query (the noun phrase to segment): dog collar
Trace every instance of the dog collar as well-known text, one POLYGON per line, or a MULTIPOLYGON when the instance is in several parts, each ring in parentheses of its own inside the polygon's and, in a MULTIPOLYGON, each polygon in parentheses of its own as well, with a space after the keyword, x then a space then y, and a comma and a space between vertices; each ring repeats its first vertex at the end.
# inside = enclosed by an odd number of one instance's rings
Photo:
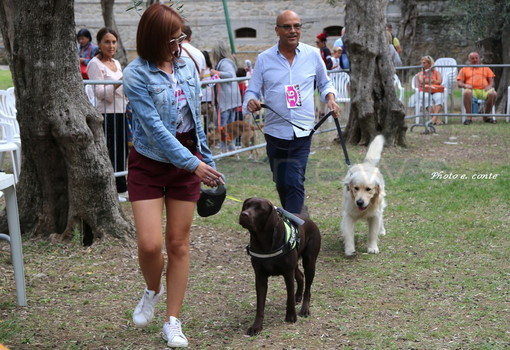
POLYGON ((261 259, 266 259, 273 258, 278 256, 283 255, 291 251, 295 248, 299 246, 299 239, 298 230, 296 224, 292 222, 288 217, 282 216, 279 211, 280 216, 283 221, 285 227, 286 235, 285 239, 285 243, 279 248, 268 253, 258 253, 251 250, 249 244, 246 248, 249 256, 261 259))

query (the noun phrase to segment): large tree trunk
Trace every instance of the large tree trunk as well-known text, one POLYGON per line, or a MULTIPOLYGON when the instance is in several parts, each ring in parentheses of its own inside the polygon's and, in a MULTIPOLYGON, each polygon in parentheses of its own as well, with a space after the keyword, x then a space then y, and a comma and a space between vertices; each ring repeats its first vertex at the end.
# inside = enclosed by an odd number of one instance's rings
POLYGON ((75 228, 83 229, 84 242, 91 244, 93 239, 109 235, 119 238, 134 234, 133 226, 126 220, 117 199, 112 168, 108 155, 102 127, 102 117, 87 100, 80 75, 77 52, 75 47, 74 20, 74 2, 67 0, 48 0, 42 1, 20 0, 1 0, 0 5, 0 26, 9 58, 16 94, 17 119, 20 123, 22 148, 22 168, 17 190, 22 233, 47 237, 53 234, 62 239, 71 237, 75 228))
POLYGON ((376 135, 381 133, 385 136, 387 144, 406 145, 405 136, 406 131, 404 107, 397 97, 394 86, 394 78, 395 70, 390 57, 389 48, 385 34, 385 10, 386 2, 382 0, 363 1, 359 0, 352 0, 346 2, 346 45, 350 60, 351 80, 351 107, 349 119, 346 129, 346 138, 348 143, 355 144, 368 144, 376 135))
POLYGON ((117 51, 115 57, 120 63, 124 68, 128 63, 128 59, 126 51, 121 39, 121 36, 118 30, 114 16, 114 4, 115 0, 101 0, 101 5, 103 18, 105 23, 105 26, 110 28, 117 32, 118 36, 117 47, 117 51))
MULTIPOLYGON (((478 47, 482 57, 483 57, 483 63, 493 64, 508 63, 510 62, 510 37, 506 34, 510 29, 510 23, 506 22, 502 25, 502 31, 495 37, 486 38, 478 42, 478 47)), ((492 68, 496 76, 494 80, 494 85, 497 92, 496 109, 496 113, 501 114, 506 113, 506 107, 508 95, 508 87, 510 83, 510 68, 499 68, 492 68)))
POLYGON ((402 62, 405 64, 411 61, 411 54, 415 45, 416 28, 419 12, 418 14, 417 4, 415 0, 402 0, 401 10, 402 16, 400 22, 401 28, 400 32, 401 34, 399 38, 402 43, 406 49, 401 55, 402 62))
MULTIPOLYGON (((510 85, 510 68, 506 67, 506 68, 501 69, 501 73, 500 78, 498 82, 497 97, 497 113, 507 113, 506 108, 508 96, 508 88, 510 85)), ((500 62, 506 63, 510 63, 510 37, 508 34, 510 31, 510 24, 507 20, 502 28, 501 45, 501 58, 500 62)))

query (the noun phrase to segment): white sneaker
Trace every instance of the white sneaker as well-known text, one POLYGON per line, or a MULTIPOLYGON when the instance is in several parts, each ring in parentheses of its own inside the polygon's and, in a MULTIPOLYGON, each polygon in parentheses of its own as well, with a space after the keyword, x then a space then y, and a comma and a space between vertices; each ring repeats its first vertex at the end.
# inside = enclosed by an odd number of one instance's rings
POLYGON ((125 202, 127 202, 127 199, 126 198, 119 195, 118 197, 118 201, 122 203, 125 202))
POLYGON ((146 288, 142 297, 140 301, 136 307, 133 313, 133 321, 136 327, 144 327, 149 324, 152 319, 154 315, 154 309, 156 304, 164 293, 164 288, 161 284, 160 291, 157 295, 155 291, 151 291, 146 288))
POLYGON ((181 322, 175 317, 171 316, 169 322, 164 323, 163 330, 163 339, 167 340, 167 345, 171 347, 188 347, 188 341, 182 332, 181 326, 181 322))
POLYGON ((121 197, 127 200, 128 202, 129 200, 129 195, 128 191, 126 191, 124 192, 118 193, 119 198, 121 197))

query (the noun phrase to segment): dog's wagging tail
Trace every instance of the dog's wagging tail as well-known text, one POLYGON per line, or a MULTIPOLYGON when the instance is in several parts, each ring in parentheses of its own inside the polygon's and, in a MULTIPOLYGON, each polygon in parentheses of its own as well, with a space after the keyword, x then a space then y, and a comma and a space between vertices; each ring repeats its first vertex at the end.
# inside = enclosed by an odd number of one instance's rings
POLYGON ((370 144, 366 155, 364 161, 366 163, 368 163, 374 166, 377 166, 380 161, 382 152, 385 142, 384 136, 380 135, 377 135, 370 144))

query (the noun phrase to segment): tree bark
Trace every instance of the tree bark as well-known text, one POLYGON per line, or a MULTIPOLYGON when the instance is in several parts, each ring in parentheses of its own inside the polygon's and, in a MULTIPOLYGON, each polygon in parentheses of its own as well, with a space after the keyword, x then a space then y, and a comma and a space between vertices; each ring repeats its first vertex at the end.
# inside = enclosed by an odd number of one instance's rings
POLYGON ((351 106, 349 118, 345 133, 347 142, 353 144, 368 144, 378 133, 385 136, 387 145, 406 145, 405 135, 406 131, 404 107, 397 97, 393 82, 395 71, 391 58, 385 32, 385 0, 364 1, 358 0, 353 0, 346 3, 346 45, 349 56, 351 75, 351 106))
POLYGON ((147 8, 151 6, 151 5, 155 3, 159 3, 161 1, 157 0, 147 0, 146 6, 147 8))
MULTIPOLYGON (((118 202, 113 175, 113 169, 109 159, 102 127, 102 117, 89 102, 85 94, 79 70, 78 54, 75 46, 74 21, 74 1, 60 0, 33 1, 29 0, 1 0, 0 5, 0 26, 8 54, 16 95, 17 118, 20 126, 22 147, 22 168, 17 190, 22 234, 46 237, 53 235, 63 240, 71 237, 75 228, 82 229, 84 243, 91 244, 93 240, 108 236, 122 238, 134 234, 133 226, 125 217, 118 202)), ((6 225, 5 215, 1 221, 2 230, 6 225)))
POLYGON ((114 15, 114 4, 115 0, 101 0, 102 15, 104 20, 105 26, 110 28, 114 30, 118 34, 117 47, 117 51, 115 57, 120 63, 122 67, 126 67, 128 63, 128 59, 126 51, 122 41, 121 36, 117 27, 114 15))
POLYGON ((419 13, 418 14, 417 4, 415 0, 402 0, 401 10, 402 16, 400 21, 401 29, 401 37, 399 38, 405 47, 409 49, 403 51, 401 58, 403 63, 410 62, 411 54, 413 50, 412 49, 415 45, 416 26, 419 13))
MULTIPOLYGON (((480 53, 483 58, 483 63, 491 64, 506 63, 510 63, 510 38, 507 34, 510 29, 510 23, 504 22, 502 25, 502 31, 497 33, 495 36, 483 39, 477 43, 479 48, 480 53)), ((498 68, 492 68, 496 76, 494 80, 494 85, 497 91, 496 108, 496 113, 501 114, 506 113, 506 107, 508 96, 508 87, 510 84, 510 68, 498 68)))
MULTIPOLYGON (((508 96, 508 88, 510 85, 510 68, 502 68, 500 78, 498 82, 497 95, 497 113, 507 113, 506 108, 508 96)), ((510 36, 506 34, 510 32, 510 23, 507 21, 502 29, 501 44, 501 62, 506 63, 510 63, 510 36)))
MULTIPOLYGON (((508 1, 494 0, 483 2, 475 0, 449 0, 449 6, 452 10, 450 16, 456 25, 452 29, 461 33, 468 40, 476 44, 476 48, 471 49, 479 52, 481 56, 483 64, 493 64, 510 63, 510 38, 508 35, 510 28, 510 23, 508 19, 510 16, 510 6, 508 6, 508 1), (459 17, 459 13, 466 14, 459 17)), ((507 89, 510 83, 510 69, 497 67, 492 69, 496 75, 494 84, 497 92, 496 109, 497 114, 505 113, 506 109, 507 95, 507 89)))

